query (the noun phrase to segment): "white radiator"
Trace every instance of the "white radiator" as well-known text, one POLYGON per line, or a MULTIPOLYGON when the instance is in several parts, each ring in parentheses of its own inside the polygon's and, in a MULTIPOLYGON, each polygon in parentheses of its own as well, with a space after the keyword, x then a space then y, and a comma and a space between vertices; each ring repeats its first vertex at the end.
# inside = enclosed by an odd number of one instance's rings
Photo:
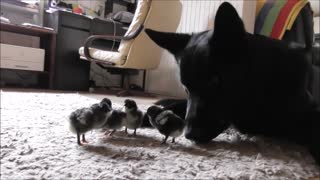
MULTIPOLYGON (((184 33, 199 32, 213 28, 214 18, 215 15, 218 8, 221 3, 226 1, 220 0, 203 0, 199 1, 193 0, 181 0, 183 6, 181 19, 180 24, 177 31, 180 32, 184 33)), ((230 0, 229 2, 236 8, 240 16, 242 16, 243 2, 242 0, 230 0)))

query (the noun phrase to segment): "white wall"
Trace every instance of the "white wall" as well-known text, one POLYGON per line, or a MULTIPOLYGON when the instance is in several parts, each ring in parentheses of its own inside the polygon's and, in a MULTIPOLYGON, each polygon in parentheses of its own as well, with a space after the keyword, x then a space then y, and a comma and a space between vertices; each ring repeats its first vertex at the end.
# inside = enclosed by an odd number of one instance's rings
POLYGON ((246 0, 244 0, 243 3, 243 10, 242 17, 247 31, 251 33, 255 32, 254 31, 255 18, 256 12, 256 1, 246 0))
MULTIPOLYGON (((187 33, 198 32, 203 31, 208 29, 212 29, 214 20, 214 16, 220 4, 225 1, 219 0, 181 0, 183 6, 182 11, 182 15, 180 24, 176 32, 187 33)), ((164 51, 161 57, 161 62, 159 66, 156 70, 148 71, 147 82, 147 91, 154 93, 165 95, 180 97, 185 97, 186 95, 182 85, 179 80, 179 69, 178 69, 173 56, 166 51, 164 51)), ((240 15, 246 17, 245 24, 248 31, 252 32, 253 28, 254 17, 255 7, 255 1, 232 0, 230 1, 237 10, 240 15)))
MULTIPOLYGON (((80 6, 86 10, 89 10, 97 12, 100 9, 102 11, 101 13, 101 17, 103 17, 102 15, 104 15, 105 0, 61 0, 64 2, 70 4, 80 4, 80 6)), ((91 15, 95 15, 91 13, 90 12, 90 11, 86 11, 87 13, 89 12, 90 16, 91 15)))

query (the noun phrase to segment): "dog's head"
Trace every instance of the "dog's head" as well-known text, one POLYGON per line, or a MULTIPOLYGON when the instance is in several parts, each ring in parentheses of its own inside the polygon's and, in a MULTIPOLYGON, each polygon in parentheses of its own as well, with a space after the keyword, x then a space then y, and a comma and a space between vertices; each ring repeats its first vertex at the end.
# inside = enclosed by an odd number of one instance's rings
POLYGON ((229 126, 229 122, 225 119, 228 115, 225 109, 230 107, 227 107, 231 99, 237 97, 236 92, 241 85, 241 80, 244 70, 244 63, 240 61, 244 48, 242 44, 245 38, 246 32, 242 21, 233 6, 228 3, 223 3, 219 8, 216 15, 213 31, 207 31, 191 35, 187 34, 160 32, 148 29, 145 30, 148 35, 154 42, 174 55, 180 67, 180 71, 181 81, 189 95, 188 101, 186 118, 187 124, 186 138, 199 142, 204 142, 209 141, 218 135, 229 126))

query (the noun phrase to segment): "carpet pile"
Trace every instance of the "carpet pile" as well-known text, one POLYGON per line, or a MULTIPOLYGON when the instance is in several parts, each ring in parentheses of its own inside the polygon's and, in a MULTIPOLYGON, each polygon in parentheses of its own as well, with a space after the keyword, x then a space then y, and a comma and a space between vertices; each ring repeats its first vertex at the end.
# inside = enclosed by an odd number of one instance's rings
MULTIPOLYGON (((99 129, 85 134, 89 144, 85 146, 78 146, 76 142, 76 136, 68 130, 68 116, 75 109, 97 103, 97 99, 79 94, 47 93, 34 93, 1 91, 1 179, 260 179, 316 179, 320 177, 320 170, 311 156, 305 148, 285 142, 273 140, 266 138, 243 135, 231 128, 226 131, 210 143, 205 145, 196 145, 186 139, 182 136, 176 139, 175 145, 169 142, 165 145, 160 144, 163 136, 153 129, 137 129, 138 137, 128 136, 122 131, 116 132, 112 138, 108 138, 99 129)), ((145 110, 151 104, 139 104, 140 109, 145 110)), ((121 108, 122 103, 114 103, 114 108, 121 108)))

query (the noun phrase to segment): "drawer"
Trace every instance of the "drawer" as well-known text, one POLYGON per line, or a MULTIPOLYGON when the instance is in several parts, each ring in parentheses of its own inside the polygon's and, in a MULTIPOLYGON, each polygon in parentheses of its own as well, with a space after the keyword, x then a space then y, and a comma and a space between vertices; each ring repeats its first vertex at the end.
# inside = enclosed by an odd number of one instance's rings
POLYGON ((43 71, 44 69, 44 59, 45 51, 42 49, 26 47, 10 45, 6 44, 0 44, 1 50, 0 68, 17 69, 30 70, 39 71, 43 71))
POLYGON ((44 58, 45 52, 43 49, 26 47, 20 46, 11 45, 7 44, 0 44, 1 54, 0 53, 1 59, 1 63, 2 61, 2 60, 6 60, 11 61, 9 60, 21 61, 36 62, 34 63, 44 62, 44 58))
POLYGON ((90 31, 91 20, 88 18, 84 16, 70 13, 66 12, 61 12, 60 19, 62 27, 63 26, 72 28, 79 29, 86 31, 90 31))
POLYGON ((25 70, 38 71, 44 71, 44 62, 31 62, 25 61, 7 60, 1 60, 0 67, 0 68, 13 69, 25 70))

